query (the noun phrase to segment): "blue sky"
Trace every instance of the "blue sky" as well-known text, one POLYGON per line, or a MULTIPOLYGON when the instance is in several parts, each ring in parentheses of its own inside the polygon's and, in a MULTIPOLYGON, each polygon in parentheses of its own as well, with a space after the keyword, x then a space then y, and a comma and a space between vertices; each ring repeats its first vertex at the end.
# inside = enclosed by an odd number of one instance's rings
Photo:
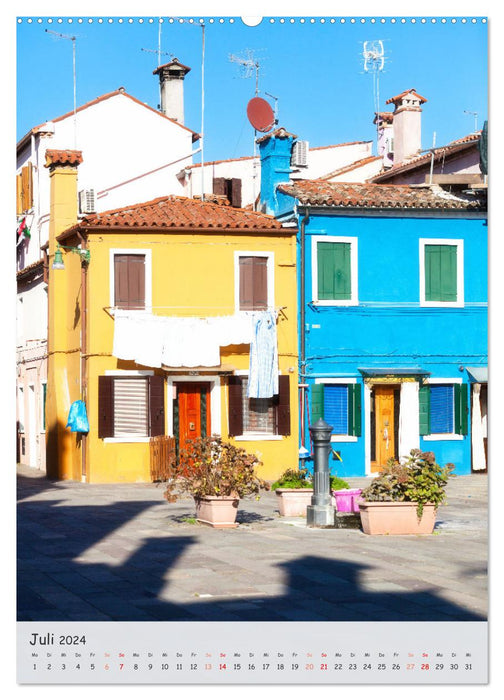
MULTIPOLYGON (((408 17, 371 22, 371 16, 358 15, 356 20, 326 17, 323 24, 320 16, 300 18, 281 15, 264 18, 258 27, 246 26, 238 16, 232 24, 228 14, 205 21, 205 161, 252 154, 254 133, 246 118, 247 101, 254 96, 255 79, 243 77, 239 65, 230 61, 230 54, 245 57, 248 49, 259 62, 259 92, 277 96, 279 124, 316 146, 359 140, 374 140, 375 132, 372 122, 374 112, 373 77, 363 71, 363 41, 382 39, 386 58, 379 85, 381 110, 391 110, 384 100, 412 87, 428 100, 422 111, 422 148, 430 148, 435 131, 438 146, 474 131, 474 116, 465 112, 477 112, 478 129, 487 117, 487 26, 481 19, 452 22, 451 15, 446 21, 408 17)), ((72 41, 56 38, 51 32, 76 36, 77 105, 123 86, 128 93, 155 108, 159 101, 158 78, 151 73, 157 64, 157 54, 141 50, 158 48, 158 16, 119 15, 110 14, 97 17, 55 15, 51 24, 45 16, 40 23, 37 15, 25 15, 17 27, 17 139, 21 138, 32 126, 73 110, 72 41)), ((192 69, 185 79, 185 125, 199 132, 201 127, 201 87, 202 29, 197 25, 200 15, 187 15, 195 19, 195 24, 163 21, 160 50, 171 53, 192 69)), ((161 63, 169 62, 171 56, 161 55, 161 63)))

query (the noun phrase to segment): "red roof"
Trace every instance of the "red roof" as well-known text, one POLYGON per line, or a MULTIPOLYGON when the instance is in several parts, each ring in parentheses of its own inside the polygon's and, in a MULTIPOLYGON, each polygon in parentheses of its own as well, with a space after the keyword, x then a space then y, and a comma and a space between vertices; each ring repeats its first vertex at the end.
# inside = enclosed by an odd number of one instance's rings
POLYGON ((146 228, 173 229, 191 229, 242 230, 246 229, 254 231, 282 229, 282 225, 274 217, 261 213, 216 203, 172 195, 168 195, 150 201, 86 216, 76 225, 67 231, 64 235, 76 230, 97 228, 116 229, 142 229, 146 228))
POLYGON ((383 185, 363 183, 332 183, 321 180, 307 180, 289 184, 281 184, 277 187, 281 192, 296 198, 302 205, 330 206, 347 208, 414 209, 470 209, 481 208, 478 200, 473 197, 465 196, 455 196, 439 188, 417 187, 406 185, 383 185))
POLYGON ((63 165, 76 166, 83 162, 82 151, 72 150, 66 150, 46 149, 46 161, 45 166, 48 167, 52 165, 63 165))
POLYGON ((284 127, 279 127, 271 132, 266 134, 260 138, 257 139, 257 143, 265 141, 271 137, 274 136, 278 138, 287 138, 292 137, 290 138, 297 139, 297 135, 286 131, 284 127))
POLYGON ((427 99, 418 94, 414 88, 406 90, 398 95, 387 100, 386 104, 396 103, 402 100, 406 95, 411 94, 415 97, 420 100, 421 104, 427 102, 427 99))
POLYGON ((157 74, 161 72, 163 69, 168 68, 172 66, 175 66, 183 69, 187 72, 185 73, 190 72, 191 68, 180 63, 176 57, 172 61, 163 65, 158 66, 153 72, 153 74, 157 74))

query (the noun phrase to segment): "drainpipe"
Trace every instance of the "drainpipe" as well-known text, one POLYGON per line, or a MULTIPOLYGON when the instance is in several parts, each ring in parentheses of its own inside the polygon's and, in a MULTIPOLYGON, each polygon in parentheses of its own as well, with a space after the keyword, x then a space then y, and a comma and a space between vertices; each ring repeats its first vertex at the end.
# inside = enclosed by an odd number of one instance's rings
POLYGON ((300 233, 300 330, 300 366, 299 370, 300 390, 300 403, 301 405, 300 418, 301 442, 304 447, 305 435, 305 408, 306 386, 305 380, 306 376, 306 363, 305 358, 306 354, 305 347, 305 337, 306 333, 305 324, 305 299, 306 295, 305 290, 305 228, 310 217, 308 205, 305 209, 305 215, 301 222, 300 233))
MULTIPOLYGON (((87 390, 88 386, 87 367, 87 278, 88 264, 82 260, 81 265, 81 306, 82 310, 81 317, 81 398, 86 407, 86 412, 89 417, 89 410, 87 404, 87 390)), ((87 477, 87 469, 86 465, 87 459, 87 434, 81 432, 81 481, 86 483, 87 477)), ((87 249, 86 241, 80 232, 76 232, 80 241, 82 249, 87 249)))

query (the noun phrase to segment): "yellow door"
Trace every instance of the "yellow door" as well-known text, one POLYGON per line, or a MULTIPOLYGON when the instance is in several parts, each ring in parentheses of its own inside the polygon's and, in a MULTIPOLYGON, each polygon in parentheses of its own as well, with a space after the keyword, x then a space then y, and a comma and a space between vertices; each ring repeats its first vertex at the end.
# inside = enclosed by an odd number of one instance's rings
POLYGON ((371 464, 371 471, 376 472, 387 463, 389 458, 394 458, 396 453, 395 436, 396 432, 395 417, 395 402, 394 398, 395 386, 375 386, 373 391, 374 395, 374 408, 372 419, 374 422, 374 452, 371 464))

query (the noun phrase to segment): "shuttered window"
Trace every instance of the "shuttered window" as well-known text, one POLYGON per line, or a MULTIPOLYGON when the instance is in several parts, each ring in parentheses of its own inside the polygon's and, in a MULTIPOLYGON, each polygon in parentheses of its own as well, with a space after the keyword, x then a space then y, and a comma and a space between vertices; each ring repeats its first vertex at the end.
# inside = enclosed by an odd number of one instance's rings
POLYGON ((279 378, 279 394, 271 398, 263 399, 254 399, 246 397, 248 378, 244 377, 229 377, 229 436, 253 434, 262 435, 290 435, 290 377, 282 374, 279 378))
POLYGON ((429 302, 457 302, 457 245, 432 244, 425 244, 425 300, 429 302))
POLYGON ((420 435, 427 435, 431 434, 438 435, 448 434, 467 435, 468 431, 468 384, 432 384, 421 386, 419 393, 420 435))
POLYGON ((341 242, 323 242, 319 241, 317 244, 317 279, 318 283, 317 296, 318 300, 351 300, 352 296, 351 281, 351 243, 341 242))
POLYGON ((33 206, 33 167, 31 162, 28 162, 27 165, 23 166, 20 173, 16 176, 16 207, 18 215, 29 211, 33 206))
POLYGON ((213 192, 214 194, 226 197, 232 207, 240 208, 242 205, 242 181, 238 178, 221 178, 213 178, 213 192))
POLYGON ((339 435, 360 436, 362 431, 362 392, 360 383, 353 384, 314 384, 311 388, 311 420, 312 424, 321 418, 332 426, 332 434, 339 435))
POLYGON ((268 308, 268 258, 257 256, 239 256, 239 306, 240 310, 264 310, 268 308))
POLYGON ((123 377, 103 376, 99 377, 98 392, 98 437, 103 438, 109 437, 120 438, 133 438, 163 435, 165 422, 164 409, 164 377, 155 375, 147 377, 123 377))
POLYGON ((122 254, 114 254, 114 307, 121 309, 145 309, 145 255, 141 254, 122 254))
POLYGON ((454 433, 454 385, 432 385, 430 388, 430 427, 431 433, 454 433))

